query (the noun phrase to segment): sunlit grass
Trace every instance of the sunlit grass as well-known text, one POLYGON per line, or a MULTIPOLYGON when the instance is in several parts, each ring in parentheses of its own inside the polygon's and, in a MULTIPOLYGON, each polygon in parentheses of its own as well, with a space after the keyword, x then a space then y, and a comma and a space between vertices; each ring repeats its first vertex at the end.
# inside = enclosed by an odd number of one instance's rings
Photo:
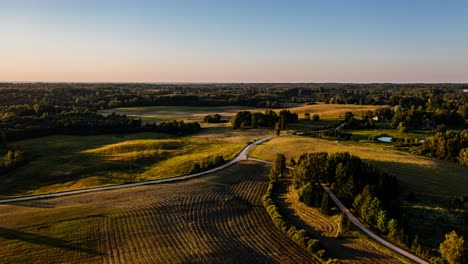
POLYGON ((179 138, 164 134, 156 133, 140 133, 138 134, 86 136, 52 136, 21 141, 15 143, 32 155, 32 161, 14 170, 3 178, 0 187, 0 197, 46 193, 138 181, 163 178, 187 174, 192 167, 194 163, 209 156, 222 155, 226 160, 231 159, 245 146, 246 142, 234 142, 206 137, 183 137, 179 138))
POLYGON ((254 148, 249 156, 272 161, 277 153, 282 153, 286 155, 288 159, 292 157, 297 159, 303 152, 341 152, 346 151, 358 156, 371 163, 390 174, 397 176, 403 188, 409 190, 416 192, 450 196, 455 195, 468 195, 468 167, 449 162, 417 156, 408 153, 395 150, 392 145, 375 143, 361 143, 341 141, 331 141, 320 139, 296 136, 285 136, 273 139, 254 148))

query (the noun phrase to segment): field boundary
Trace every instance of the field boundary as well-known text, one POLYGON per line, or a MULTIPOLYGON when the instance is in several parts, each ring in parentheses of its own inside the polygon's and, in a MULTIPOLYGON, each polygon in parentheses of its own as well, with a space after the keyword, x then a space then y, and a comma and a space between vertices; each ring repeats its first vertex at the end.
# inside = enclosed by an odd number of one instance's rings
MULTIPOLYGON (((326 185, 322 183, 321 186, 329 195, 332 200, 351 222, 362 231, 367 235, 373 239, 380 244, 396 253, 408 259, 417 263, 429 264, 428 262, 409 252, 403 249, 402 249, 395 245, 382 238, 373 232, 360 222, 341 202, 335 195, 326 185)), ((249 158, 249 160, 260 162, 272 165, 274 163, 267 161, 253 158, 249 158)), ((293 167, 287 166, 288 169, 294 169, 293 167)))
POLYGON ((162 179, 139 182, 98 187, 74 190, 69 191, 52 193, 36 195, 15 197, 11 198, 1 199, 0 204, 12 203, 16 202, 33 200, 50 198, 66 196, 72 195, 92 192, 112 190, 133 187, 155 184, 167 183, 172 182, 185 180, 198 177, 221 170, 226 168, 240 161, 248 159, 247 154, 251 148, 257 145, 265 142, 269 140, 275 136, 271 135, 266 137, 259 139, 251 143, 246 146, 231 160, 222 165, 202 172, 191 174, 166 178, 162 179))

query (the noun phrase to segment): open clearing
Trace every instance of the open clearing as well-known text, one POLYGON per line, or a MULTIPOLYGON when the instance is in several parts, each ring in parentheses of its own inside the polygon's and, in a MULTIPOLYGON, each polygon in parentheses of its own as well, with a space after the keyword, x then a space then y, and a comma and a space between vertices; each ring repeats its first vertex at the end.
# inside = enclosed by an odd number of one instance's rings
POLYGON ((321 214, 317 208, 310 207, 298 201, 298 196, 293 192, 291 180, 283 180, 278 183, 278 188, 276 192, 278 204, 282 213, 288 220, 300 229, 304 229, 311 233, 318 238, 328 254, 334 258, 338 258, 343 263, 401 263, 397 260, 384 254, 367 243, 363 239, 351 238, 347 237, 343 238, 335 238, 338 230, 338 224, 329 217, 321 214))
POLYGON ((198 162, 204 158, 210 156, 222 155, 227 160, 232 158, 247 144, 241 140, 235 142, 200 136, 196 137, 173 137, 166 134, 154 133, 138 133, 132 134, 85 136, 66 136, 60 135, 20 141, 14 143, 33 156, 32 161, 2 177, 0 187, 0 198, 18 195, 27 195, 71 190, 113 184, 163 178, 180 175, 187 174, 195 162, 198 162))
POLYGON ((320 117, 320 119, 331 120, 344 119, 344 114, 347 112, 352 112, 355 116, 359 116, 363 113, 369 111, 373 111, 378 108, 381 108, 382 106, 363 105, 341 104, 326 104, 323 103, 319 104, 315 104, 289 108, 290 111, 298 113, 300 118, 304 117, 304 113, 310 113, 312 118, 312 114, 318 114, 320 117))
POLYGON ((288 159, 292 157, 297 158, 304 152, 349 152, 375 165, 384 171, 396 176, 404 189, 418 193, 423 193, 427 194, 453 196, 453 195, 464 196, 468 195, 468 167, 449 162, 418 156, 395 150, 391 145, 382 143, 361 143, 341 141, 337 142, 320 139, 296 136, 283 136, 271 140, 253 148, 249 156, 255 158, 272 161, 277 153, 284 153, 288 159))
MULTIPOLYGON (((238 111, 264 112, 267 108, 257 108, 241 106, 223 106, 209 107, 187 106, 152 106, 150 107, 137 107, 117 108, 98 111, 101 115, 107 115, 113 112, 120 114, 124 114, 130 117, 136 118, 140 118, 144 121, 153 122, 157 122, 173 120, 196 121, 201 122, 206 115, 219 114, 224 118, 222 119, 230 120, 238 111)), ((372 111, 382 106, 355 105, 345 104, 313 104, 311 105, 307 105, 288 108, 290 111, 298 113, 300 118, 304 118, 304 113, 319 114, 321 119, 332 120, 343 119, 344 113, 349 111, 358 116, 362 113, 370 110, 372 111)), ((277 112, 281 111, 283 108, 271 109, 277 112)))
POLYGON ((246 161, 204 177, 176 183, 146 186, 103 192, 82 194, 73 196, 0 205, 0 260, 9 263, 56 263, 60 262, 81 263, 140 263, 144 262, 169 263, 263 263, 267 262, 296 263, 305 263, 314 262, 313 257, 293 242, 275 226, 261 204, 261 197, 264 193, 268 184, 267 179, 264 175, 269 171, 266 165, 246 161))
POLYGON ((149 107, 133 107, 109 109, 98 111, 99 114, 106 115, 110 114, 114 112, 118 114, 124 114, 130 117, 136 118, 140 118, 144 121, 149 122, 157 122, 175 120, 183 120, 189 122, 197 121, 201 123, 206 115, 220 114, 222 118, 228 120, 232 118, 237 112, 245 110, 248 111, 264 111, 264 109, 241 106, 217 106, 213 107, 191 106, 151 106, 149 107))

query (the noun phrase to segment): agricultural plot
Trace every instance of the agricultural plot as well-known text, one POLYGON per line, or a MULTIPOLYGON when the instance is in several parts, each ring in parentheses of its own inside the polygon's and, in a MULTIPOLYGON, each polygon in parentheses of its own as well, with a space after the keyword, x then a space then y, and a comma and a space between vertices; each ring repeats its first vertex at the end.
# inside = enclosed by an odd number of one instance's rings
POLYGON ((326 250, 327 254, 333 258, 337 258, 343 263, 399 263, 399 261, 381 252, 370 245, 363 240, 349 237, 342 237, 336 238, 338 230, 338 224, 332 218, 321 214, 317 208, 309 207, 298 201, 297 195, 293 191, 291 182, 289 180, 279 181, 277 192, 277 201, 280 208, 284 213, 288 220, 300 228, 308 231, 318 238, 326 250))
POLYGON ((240 141, 236 142, 205 137, 173 137, 166 134, 154 133, 139 133, 133 134, 86 136, 67 136, 61 135, 25 140, 14 143, 32 155, 32 161, 3 176, 0 182, 0 197, 4 198, 10 196, 35 194, 61 191, 128 182, 134 182, 168 177, 187 174, 195 163, 209 156, 221 155, 227 160, 231 159, 247 144, 240 141))
POLYGON ((264 109, 253 108, 242 106, 217 106, 213 107, 193 106, 153 106, 149 107, 133 107, 109 109, 98 111, 99 114, 106 115, 110 114, 114 112, 118 114, 124 114, 133 118, 140 118, 145 122, 158 122, 176 120, 183 120, 189 122, 202 122, 204 117, 207 115, 220 114, 222 118, 228 120, 234 116, 237 112, 245 110, 248 111, 264 111, 264 109))
POLYGON ((290 111, 298 113, 300 118, 304 117, 304 113, 308 113, 312 116, 314 114, 318 114, 320 117, 320 119, 328 120, 332 120, 343 119, 346 112, 352 112, 354 115, 359 116, 363 113, 369 111, 373 111, 382 106, 364 105, 340 104, 311 104, 313 105, 308 105, 289 108, 290 111))
POLYGON ((58 262, 81 263, 200 263, 310 263, 315 261, 313 257, 293 242, 275 226, 261 204, 261 197, 266 190, 268 182, 264 175, 269 171, 266 165, 249 162, 242 162, 226 169, 201 178, 176 183, 147 186, 43 200, 24 202, 0 206, 1 229, 0 234, 0 259, 13 263, 53 263, 58 262), (71 228, 70 221, 78 221, 80 228, 71 228), (19 248, 24 254, 17 254, 19 248))
MULTIPOLYGON (((157 122, 173 120, 196 121, 201 122, 206 115, 220 114, 224 119, 229 120, 239 111, 264 112, 266 109, 241 106, 218 106, 214 107, 182 106, 152 106, 150 107, 137 107, 117 108, 98 111, 99 114, 108 115, 114 112, 118 114, 124 114, 130 117, 139 118, 146 122, 157 122)), ((343 119, 345 112, 352 112, 356 115, 379 108, 379 106, 358 105, 340 104, 316 104, 302 106, 284 107, 290 111, 298 113, 300 118, 304 118, 304 113, 319 114, 321 119, 332 120, 343 119)), ((282 109, 273 109, 274 111, 278 112, 282 109)))

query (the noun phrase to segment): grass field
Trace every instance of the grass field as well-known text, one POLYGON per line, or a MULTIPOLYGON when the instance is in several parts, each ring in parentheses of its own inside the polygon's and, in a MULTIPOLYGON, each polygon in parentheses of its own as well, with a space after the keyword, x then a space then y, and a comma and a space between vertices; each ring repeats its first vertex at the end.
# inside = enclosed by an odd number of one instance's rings
POLYGON ((391 174, 396 176, 404 189, 418 193, 422 193, 436 195, 444 195, 448 196, 457 195, 461 196, 468 195, 468 167, 449 162, 412 155, 405 152, 398 151, 388 144, 345 142, 338 142, 312 138, 296 136, 284 136, 273 139, 254 148, 249 155, 252 157, 272 161, 277 153, 284 153, 288 159, 292 157, 297 158, 301 154, 305 152, 349 152, 377 166, 381 169, 391 174))
POLYGON ((347 112, 352 112, 355 116, 359 116, 363 113, 368 111, 372 111, 382 106, 359 105, 343 104, 314 104, 312 105, 308 105, 289 108, 290 111, 298 113, 300 118, 304 118, 304 113, 310 113, 312 118, 312 114, 318 114, 320 117, 320 119, 327 120, 335 120, 340 119, 340 120, 344 119, 344 114, 347 112))
POLYGON ((176 183, 146 186, 49 199, 23 202, 0 206, 0 258, 2 262, 19 263, 192 263, 279 263, 312 263, 313 258, 278 229, 274 225, 261 204, 261 197, 264 193, 268 184, 267 178, 263 176, 269 171, 265 165, 249 162, 241 162, 226 169, 200 178, 176 183))
POLYGON ((113 112, 120 114, 125 114, 130 117, 136 118, 140 118, 144 121, 157 122, 173 120, 196 121, 201 122, 206 115, 219 114, 221 115, 223 119, 229 120, 238 112, 243 110, 254 111, 264 111, 264 109, 255 109, 250 107, 240 106, 218 106, 214 107, 190 106, 153 106, 149 107, 134 107, 110 109, 98 111, 98 113, 105 115, 111 114, 113 112))
POLYGON ((273 139, 254 148, 249 156, 255 158, 273 160, 276 153, 284 153, 288 158, 292 157, 297 158, 301 153, 323 151, 332 153, 346 151, 358 156, 375 165, 380 169, 398 177, 402 192, 403 210, 407 217, 407 223, 410 231, 419 233, 419 242, 436 249, 444 239, 444 234, 454 229, 466 235, 466 229, 464 225, 464 211, 447 209, 445 200, 451 196, 468 196, 468 167, 449 162, 417 156, 395 150, 391 144, 378 143, 339 142, 296 136, 285 136, 273 139), (403 199, 404 194, 410 191, 416 193, 417 200, 410 202, 403 199))
POLYGON ((385 128, 383 129, 368 129, 350 130, 346 130, 346 132, 350 132, 351 133, 357 138, 361 141, 362 141, 366 142, 370 136, 377 136, 384 135, 395 138, 406 138, 414 140, 422 140, 429 136, 433 136, 434 134, 433 132, 427 131, 411 131, 407 133, 402 133, 395 129, 385 128))
MULTIPOLYGON (((144 121, 156 122, 172 120, 196 121, 201 122, 206 115, 213 114, 220 114, 224 119, 229 120, 239 111, 263 112, 267 109, 261 108, 256 108, 241 106, 221 106, 215 107, 181 106, 153 106, 149 107, 134 107, 110 109, 98 111, 98 113, 105 115, 111 114, 113 112, 120 114, 125 114, 128 116, 136 118, 140 118, 144 121)), ((319 114, 320 118, 324 120, 334 120, 343 119, 344 113, 349 111, 358 116, 362 113, 371 110, 375 110, 381 106, 354 105, 338 104, 316 104, 314 105, 307 105, 288 108, 290 111, 298 113, 300 118, 304 118, 304 113, 319 114)), ((283 109, 272 109, 277 112, 283 109)))
POLYGON ((206 137, 188 137, 176 138, 165 134, 151 133, 139 133, 137 134, 84 136, 52 136, 15 142, 15 144, 33 155, 32 161, 14 170, 1 178, 0 197, 63 191, 104 185, 155 179, 187 174, 194 162, 198 162, 204 158, 213 155, 221 155, 230 160, 247 144, 240 140, 234 142, 206 137))

